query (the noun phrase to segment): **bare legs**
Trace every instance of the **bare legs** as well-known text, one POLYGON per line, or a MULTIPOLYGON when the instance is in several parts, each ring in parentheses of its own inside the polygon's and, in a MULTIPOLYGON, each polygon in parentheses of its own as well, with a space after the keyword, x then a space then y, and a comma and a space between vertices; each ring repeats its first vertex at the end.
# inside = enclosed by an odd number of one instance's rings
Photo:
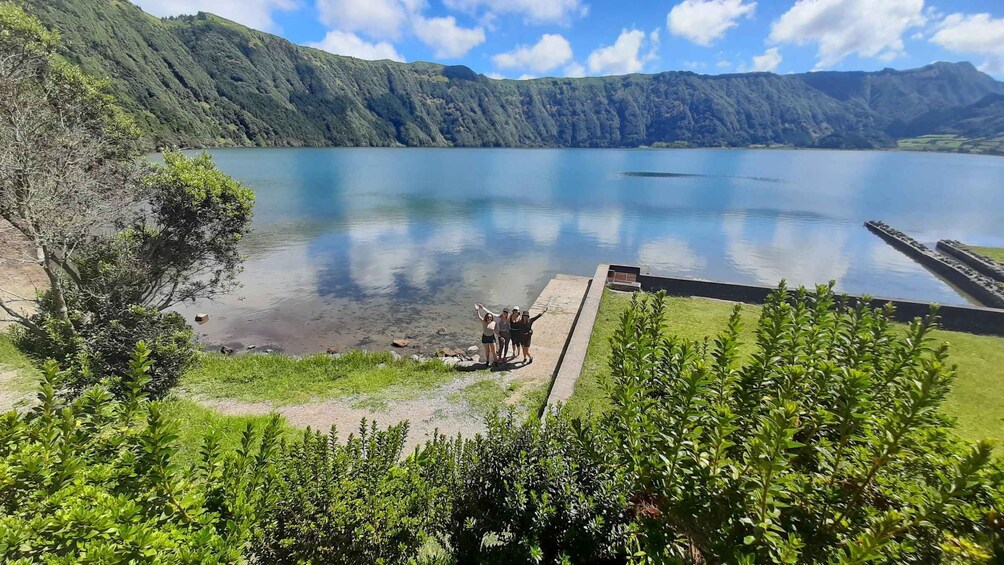
POLYGON ((489 366, 495 363, 496 357, 495 342, 491 342, 489 343, 484 343, 484 345, 486 356, 486 362, 489 366))
POLYGON ((506 359, 506 355, 508 351, 509 339, 500 335, 499 340, 498 355, 499 359, 504 361, 506 359))
POLYGON ((527 346, 522 346, 522 350, 523 360, 525 362, 533 363, 533 358, 531 354, 529 352, 529 347, 527 346))

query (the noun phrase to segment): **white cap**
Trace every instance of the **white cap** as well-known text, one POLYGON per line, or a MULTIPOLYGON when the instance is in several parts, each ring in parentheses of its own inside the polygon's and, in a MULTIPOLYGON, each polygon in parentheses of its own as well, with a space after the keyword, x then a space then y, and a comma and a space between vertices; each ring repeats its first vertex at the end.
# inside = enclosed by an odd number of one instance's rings
POLYGON ((512 310, 514 311, 518 311, 521 309, 517 306, 513 306, 512 310))

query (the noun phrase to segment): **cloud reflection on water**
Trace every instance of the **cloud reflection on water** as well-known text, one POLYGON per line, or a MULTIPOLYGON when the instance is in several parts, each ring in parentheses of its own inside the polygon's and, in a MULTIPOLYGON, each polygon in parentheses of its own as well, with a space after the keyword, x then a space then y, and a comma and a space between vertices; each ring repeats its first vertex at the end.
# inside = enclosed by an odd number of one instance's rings
POLYGON ((937 164, 914 170, 908 181, 889 182, 904 175, 899 154, 762 151, 404 150, 277 150, 214 151, 220 167, 257 189, 256 232, 249 240, 242 301, 230 296, 213 305, 198 305, 227 321, 200 327, 218 341, 274 339, 297 333, 297 348, 338 339, 350 344, 389 332, 434 332, 438 326, 469 328, 469 303, 529 304, 555 272, 590 275, 598 262, 640 263, 662 274, 774 285, 782 277, 795 284, 834 281, 845 291, 963 304, 965 300, 918 265, 896 253, 861 227, 861 221, 877 215, 904 229, 946 230, 959 238, 1004 240, 1004 211, 964 200, 967 185, 984 197, 990 190, 982 177, 998 175, 1004 186, 1004 160, 976 160, 971 184, 953 168, 951 177, 959 196, 938 204, 951 226, 928 225, 929 204, 903 198, 946 180, 937 164), (665 178, 623 178, 622 170, 702 170, 714 178, 676 178, 673 191, 664 190, 665 178), (764 183, 737 177, 782 177, 785 183, 764 183))

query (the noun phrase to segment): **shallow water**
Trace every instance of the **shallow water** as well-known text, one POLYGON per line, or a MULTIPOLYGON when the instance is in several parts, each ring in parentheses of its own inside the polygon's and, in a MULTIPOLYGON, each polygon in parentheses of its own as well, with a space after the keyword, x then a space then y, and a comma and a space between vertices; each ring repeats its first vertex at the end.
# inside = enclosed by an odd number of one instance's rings
POLYGON ((183 307, 183 313, 208 312, 212 321, 197 328, 207 344, 274 344, 292 352, 318 351, 330 346, 385 348, 391 338, 408 336, 424 347, 467 344, 478 331, 471 309, 476 300, 494 306, 531 303, 554 273, 591 275, 599 262, 643 264, 655 273, 772 285, 782 278, 801 285, 834 280, 841 291, 962 305, 969 300, 866 230, 863 221, 878 218, 930 245, 944 237, 981 245, 1004 245, 1004 159, 984 156, 887 152, 736 150, 418 149, 328 149, 231 149, 211 151, 219 167, 256 190, 255 232, 246 242, 247 263, 240 292, 217 302, 183 307))

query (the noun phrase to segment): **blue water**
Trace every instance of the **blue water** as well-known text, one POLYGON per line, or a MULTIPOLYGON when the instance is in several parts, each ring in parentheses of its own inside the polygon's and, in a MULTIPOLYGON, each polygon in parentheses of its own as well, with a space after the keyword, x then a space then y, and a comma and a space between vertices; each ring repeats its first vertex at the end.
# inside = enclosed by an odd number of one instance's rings
POLYGON ((654 273, 773 285, 783 278, 802 285, 835 280, 838 290, 959 305, 969 300, 867 231, 862 222, 879 218, 929 244, 946 237, 981 245, 1004 245, 1004 158, 923 153, 747 150, 343 149, 232 149, 211 151, 218 166, 256 190, 255 234, 247 240, 244 288, 235 296, 183 310, 210 312, 212 322, 200 328, 207 343, 276 344, 290 351, 312 351, 329 346, 385 346, 388 338, 409 335, 424 345, 470 337, 471 303, 528 305, 555 273, 591 275, 599 262, 642 264, 654 273))

